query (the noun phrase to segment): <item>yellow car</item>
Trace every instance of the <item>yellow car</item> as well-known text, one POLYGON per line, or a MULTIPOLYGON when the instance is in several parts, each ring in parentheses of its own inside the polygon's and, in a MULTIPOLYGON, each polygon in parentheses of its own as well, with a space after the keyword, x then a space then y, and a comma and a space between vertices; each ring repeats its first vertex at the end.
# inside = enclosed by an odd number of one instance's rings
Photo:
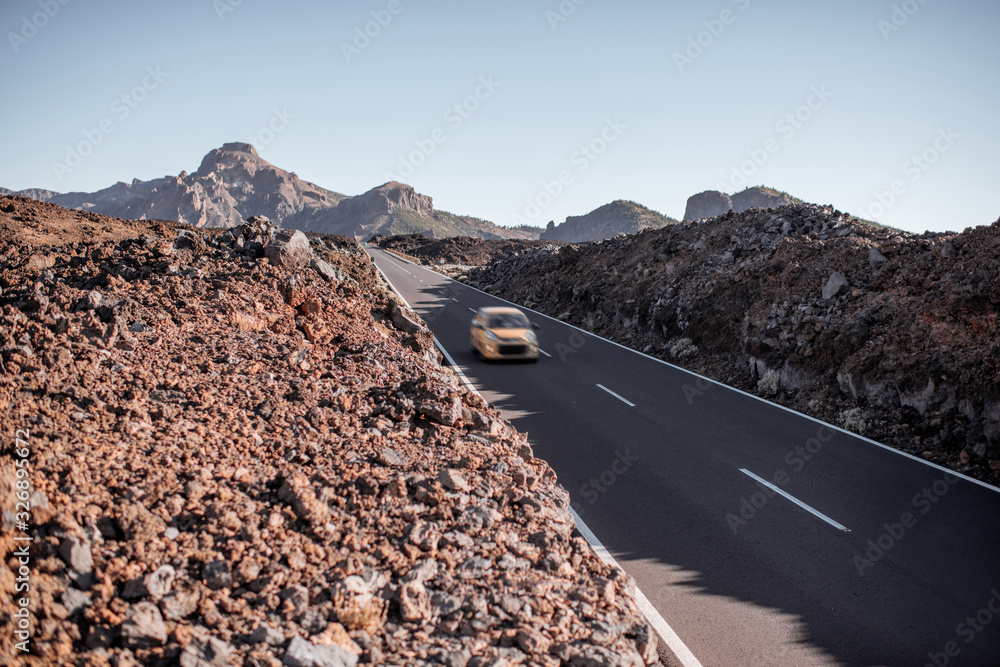
POLYGON ((526 360, 537 361, 539 354, 538 339, 533 330, 538 326, 533 325, 521 310, 510 307, 485 307, 478 311, 471 325, 471 349, 482 358, 488 360, 526 360))

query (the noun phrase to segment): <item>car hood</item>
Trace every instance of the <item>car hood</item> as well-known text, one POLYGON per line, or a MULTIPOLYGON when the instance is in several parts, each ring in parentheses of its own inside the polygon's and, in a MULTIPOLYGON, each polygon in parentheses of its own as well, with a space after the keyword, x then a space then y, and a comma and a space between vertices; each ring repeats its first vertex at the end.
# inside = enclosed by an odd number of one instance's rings
POLYGON ((531 330, 527 328, 488 328, 487 330, 491 332, 499 338, 503 340, 523 340, 527 338, 527 335, 531 330))

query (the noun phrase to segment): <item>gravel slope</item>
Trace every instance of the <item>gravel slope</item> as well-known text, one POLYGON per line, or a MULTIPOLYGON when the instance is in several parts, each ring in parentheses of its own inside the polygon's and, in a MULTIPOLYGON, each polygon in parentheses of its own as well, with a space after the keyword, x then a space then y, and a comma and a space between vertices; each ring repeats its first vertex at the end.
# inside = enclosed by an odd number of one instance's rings
POLYGON ((426 327, 384 290, 371 263, 351 239, 279 234, 260 219, 228 233, 193 231, 172 223, 119 221, 11 196, 0 198, 0 400, 5 448, 0 460, 1 550, 6 567, 0 572, 0 654, 25 665, 270 665, 438 664, 453 665, 642 665, 656 661, 656 641, 633 600, 630 581, 600 561, 574 532, 568 495, 518 432, 440 366, 426 327), (18 460, 27 459, 31 511, 24 528, 15 503, 18 460), (31 537, 28 591, 14 593, 23 537, 31 537), (19 594, 27 600, 30 655, 18 652, 19 594), (26 457, 13 447, 22 436, 26 457))

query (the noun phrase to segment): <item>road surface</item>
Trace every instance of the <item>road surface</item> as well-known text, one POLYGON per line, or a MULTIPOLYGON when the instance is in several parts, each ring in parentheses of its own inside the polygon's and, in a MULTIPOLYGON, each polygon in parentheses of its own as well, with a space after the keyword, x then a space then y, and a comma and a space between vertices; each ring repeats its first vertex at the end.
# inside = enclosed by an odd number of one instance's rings
POLYGON ((622 566, 692 654, 703 666, 906 665, 1000 666, 1000 491, 653 359, 529 310, 545 353, 537 364, 483 363, 469 349, 469 323, 477 308, 506 302, 369 246, 368 252, 393 286, 426 321, 440 343, 483 396, 528 436, 537 456, 548 461, 572 496, 576 512, 622 566))

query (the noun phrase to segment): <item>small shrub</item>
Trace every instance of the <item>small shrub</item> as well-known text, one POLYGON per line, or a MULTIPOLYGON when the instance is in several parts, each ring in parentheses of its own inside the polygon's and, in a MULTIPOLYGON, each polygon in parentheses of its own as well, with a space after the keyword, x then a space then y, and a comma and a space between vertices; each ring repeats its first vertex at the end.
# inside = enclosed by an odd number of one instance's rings
POLYGON ((693 342, 690 338, 685 337, 679 339, 671 346, 670 351, 671 356, 677 359, 684 359, 696 355, 699 351, 698 347, 693 342))
POLYGON ((854 433, 863 434, 869 429, 870 425, 865 417, 865 415, 861 408, 856 407, 841 412, 838 419, 841 426, 846 429, 854 433))
POLYGON ((346 594, 338 590, 334 597, 334 612, 339 622, 348 630, 363 630, 373 635, 381 631, 387 617, 387 611, 388 605, 382 599, 369 594, 355 596, 346 594))
POLYGON ((772 369, 766 372, 759 380, 757 384, 757 390, 766 396, 774 396, 780 391, 780 376, 778 371, 772 369))

